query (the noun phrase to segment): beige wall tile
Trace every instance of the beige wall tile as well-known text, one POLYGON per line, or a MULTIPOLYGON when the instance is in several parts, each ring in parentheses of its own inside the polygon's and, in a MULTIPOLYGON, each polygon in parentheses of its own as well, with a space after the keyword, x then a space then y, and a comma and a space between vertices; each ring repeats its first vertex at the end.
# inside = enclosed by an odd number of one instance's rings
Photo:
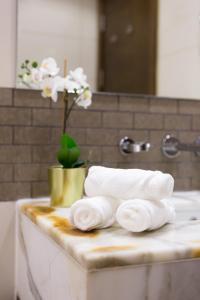
POLYGON ((140 129, 162 129, 163 127, 163 116, 159 114, 153 115, 155 114, 150 114, 136 113, 135 116, 135 128, 140 129))
POLYGON ((120 163, 130 161, 130 160, 133 161, 133 157, 132 159, 131 156, 122 156, 120 152, 118 147, 111 146, 107 147, 105 145, 102 149, 102 162, 105 163, 120 163))
POLYGON ((89 127, 87 128, 93 127, 91 128, 100 127, 101 125, 101 114, 100 112, 86 111, 80 110, 82 111, 73 111, 69 119, 69 125, 72 127, 81 127, 79 128, 85 127, 89 127))
POLYGON ((126 112, 104 112, 103 115, 103 127, 106 128, 132 128, 133 126, 133 114, 126 112))
POLYGON ((119 130, 118 135, 118 144, 119 142, 122 138, 126 137, 126 136, 130 138, 136 142, 145 141, 149 141, 149 134, 148 130, 138 130, 122 129, 124 130, 119 130))
POLYGON ((30 109, 22 108, 18 108, 10 107, 6 108, 4 107, 0 107, 0 125, 30 125, 31 123, 31 111, 30 109))
POLYGON ((150 102, 150 112, 155 113, 165 113, 163 114, 172 113, 177 113, 178 109, 178 104, 176 100, 172 99, 173 100, 167 99, 151 99, 150 102))
POLYGON ((91 110, 106 111, 114 111, 118 110, 118 96, 112 95, 100 94, 97 94, 93 95, 93 100, 92 104, 89 109, 91 110))
POLYGON ((184 191, 191 190, 191 178, 176 178, 175 181, 175 185, 174 189, 177 191, 184 191))
POLYGON ((10 106, 12 105, 13 91, 12 89, 8 88, 0 88, 0 106, 10 106))
POLYGON ((17 144, 39 144, 41 145, 46 144, 50 144, 51 142, 51 130, 50 128, 32 127, 15 127, 14 132, 14 143, 17 144))
POLYGON ((12 143, 13 135, 13 131, 11 127, 2 126, 1 128, 0 126, 0 144, 10 144, 12 143))
POLYGON ((14 106, 25 107, 31 107, 35 108, 36 107, 49 107, 50 105, 51 100, 47 98, 43 98, 41 95, 41 91, 28 90, 24 89, 25 90, 19 89, 15 89, 14 92, 14 106))
POLYGON ((6 145, 2 146, 1 144, 0 149, 0 163, 26 163, 31 162, 31 148, 28 146, 16 145, 12 145, 8 146, 6 145))
POLYGON ((185 162, 185 161, 181 163, 178 166, 178 173, 180 177, 187 177, 200 178, 200 161, 199 163, 185 162))
POLYGON ((47 181, 42 181, 38 182, 32 182, 31 185, 31 197, 34 197, 49 196, 49 186, 47 181))
POLYGON ((130 96, 120 96, 119 109, 122 111, 139 112, 148 112, 149 110, 149 103, 148 99, 142 98, 134 98, 130 96))
POLYGON ((0 182, 7 182, 11 181, 9 182, 13 181, 13 165, 9 164, 0 164, 0 182))
POLYGON ((30 183, 14 183, 16 182, 2 183, 1 181, 0 186, 0 201, 12 201, 17 200, 21 198, 30 197, 31 195, 31 187, 30 183))
POLYGON ((114 129, 87 129, 86 136, 86 141, 87 145, 118 145, 118 131, 114 129))
POLYGON ((199 115, 195 115, 194 117, 193 115, 192 124, 192 129, 200 131, 200 116, 199 115))
POLYGON ((191 129, 191 125, 192 121, 191 120, 191 116, 173 115, 166 115, 165 118, 164 123, 165 129, 180 130, 187 130, 191 129))
POLYGON ((56 163, 57 161, 56 157, 59 147, 60 146, 52 146, 54 145, 45 146, 41 145, 43 146, 34 146, 32 147, 33 155, 33 162, 36 163, 56 163))
POLYGON ((99 164, 102 160, 102 156, 101 149, 100 147, 90 146, 83 146, 80 148, 81 152, 81 159, 86 160, 88 160, 90 165, 95 164, 99 164))
POLYGON ((186 100, 188 101, 179 101, 179 113, 188 114, 200 114, 200 101, 195 101, 189 100, 191 101, 186 100))
POLYGON ((58 126, 62 126, 63 122, 63 110, 61 109, 33 109, 32 115, 33 119, 33 125, 36 126, 51 126, 49 127, 58 126))
POLYGON ((43 164, 18 164, 14 166, 14 180, 15 182, 34 181, 43 181, 48 179, 48 167, 51 165, 43 164))

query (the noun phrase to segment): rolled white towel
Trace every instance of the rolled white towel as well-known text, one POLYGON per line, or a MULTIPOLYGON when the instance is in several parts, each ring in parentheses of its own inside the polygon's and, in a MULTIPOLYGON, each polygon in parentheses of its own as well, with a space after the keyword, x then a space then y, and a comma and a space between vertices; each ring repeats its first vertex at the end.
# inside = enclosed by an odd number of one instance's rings
POLYGON ((125 200, 137 198, 141 199, 154 200, 159 200, 171 196, 174 186, 174 179, 170 174, 166 174, 159 171, 149 171, 138 169, 116 169, 97 166, 94 166, 89 169, 88 175, 85 181, 85 191, 86 195, 90 197, 99 196, 110 196, 116 198, 120 198, 125 200))
POLYGON ((71 216, 70 218, 75 227, 83 231, 89 231, 93 229, 98 229, 110 227, 115 221, 115 217, 116 211, 120 203, 120 201, 111 197, 96 196, 98 197, 86 198, 82 199, 75 202, 71 207, 71 216))
POLYGON ((118 207, 116 215, 116 219, 119 224, 125 229, 132 232, 141 232, 145 230, 153 230, 159 228, 165 224, 173 222, 175 218, 175 210, 173 206, 169 204, 169 202, 163 199, 159 202, 154 202, 146 200, 140 199, 135 199, 133 200, 129 200, 125 201, 118 207))

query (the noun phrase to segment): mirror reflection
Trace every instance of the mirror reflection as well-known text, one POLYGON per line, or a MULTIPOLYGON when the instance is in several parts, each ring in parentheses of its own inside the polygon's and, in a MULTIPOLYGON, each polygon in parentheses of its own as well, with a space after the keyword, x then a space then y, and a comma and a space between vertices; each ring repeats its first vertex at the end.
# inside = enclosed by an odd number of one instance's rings
POLYGON ((185 98, 200 98, 200 83, 199 18, 200 4, 193 0, 193 5, 188 1, 156 0, 18 0, 18 38, 17 65, 19 70, 21 63, 26 59, 41 61, 45 57, 53 56, 61 67, 65 58, 67 58, 69 69, 73 69, 81 65, 88 75, 88 79, 91 84, 93 91, 151 94, 161 96, 185 98))

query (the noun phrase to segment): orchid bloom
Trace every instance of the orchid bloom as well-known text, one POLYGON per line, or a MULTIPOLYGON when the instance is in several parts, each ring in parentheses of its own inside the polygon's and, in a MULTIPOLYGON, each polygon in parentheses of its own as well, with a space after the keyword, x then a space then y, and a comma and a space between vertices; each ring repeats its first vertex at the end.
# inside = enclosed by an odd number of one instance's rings
POLYGON ((79 87, 79 89, 89 87, 89 84, 87 82, 87 77, 84 73, 83 69, 79 67, 74 70, 75 71, 70 71, 68 76, 68 80, 72 82, 75 82, 79 87))
POLYGON ((87 88, 83 91, 83 93, 79 95, 79 96, 76 100, 76 104, 79 106, 84 107, 86 109, 91 105, 92 101, 92 95, 91 91, 87 88))
POLYGON ((53 101, 56 102, 58 97, 58 95, 55 83, 53 78, 46 78, 42 83, 41 85, 42 89, 42 96, 45 98, 52 98, 53 101))
POLYGON ((40 85, 41 81, 42 83, 43 77, 43 73, 39 70, 41 69, 36 68, 32 68, 31 71, 31 79, 34 84, 39 85, 40 85))
POLYGON ((40 69, 41 72, 45 75, 56 76, 59 72, 60 69, 57 66, 57 64, 54 58, 49 57, 49 58, 44 59, 41 64, 40 69))
POLYGON ((54 58, 50 57, 43 60, 40 66, 38 66, 38 62, 33 62, 30 66, 30 61, 26 60, 22 65, 23 73, 19 76, 23 84, 32 88, 42 88, 42 96, 46 98, 52 98, 53 101, 56 102, 58 97, 58 92, 64 92, 65 90, 69 93, 75 93, 76 97, 74 98, 74 102, 79 106, 86 108, 91 105, 92 94, 90 90, 89 84, 87 82, 87 77, 84 73, 83 69, 79 67, 69 73, 65 78, 57 75, 60 69, 58 67, 56 62, 54 58))

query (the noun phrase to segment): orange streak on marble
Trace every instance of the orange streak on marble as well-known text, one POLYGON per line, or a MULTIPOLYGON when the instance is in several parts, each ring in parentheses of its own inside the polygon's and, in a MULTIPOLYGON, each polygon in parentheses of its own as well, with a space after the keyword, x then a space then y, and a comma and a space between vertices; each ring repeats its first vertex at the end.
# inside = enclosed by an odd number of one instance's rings
POLYGON ((97 247, 92 249, 92 252, 108 252, 106 253, 110 252, 119 251, 123 251, 135 249, 137 248, 136 244, 135 246, 133 245, 120 245, 118 246, 103 246, 97 247))
POLYGON ((200 256, 200 246, 199 248, 193 249, 192 250, 192 258, 199 258, 200 256))
POLYGON ((53 213, 55 210, 54 208, 45 206, 40 206, 28 205, 24 205, 21 207, 21 211, 31 218, 32 221, 35 222, 36 222, 38 216, 45 216, 53 213))
POLYGON ((73 225, 71 224, 67 218, 57 216, 51 215, 53 216, 47 216, 48 220, 52 222, 53 227, 57 228, 59 231, 65 234, 74 236, 83 237, 88 237, 92 238, 96 237, 99 234, 98 231, 84 232, 81 231, 73 227, 73 225))

